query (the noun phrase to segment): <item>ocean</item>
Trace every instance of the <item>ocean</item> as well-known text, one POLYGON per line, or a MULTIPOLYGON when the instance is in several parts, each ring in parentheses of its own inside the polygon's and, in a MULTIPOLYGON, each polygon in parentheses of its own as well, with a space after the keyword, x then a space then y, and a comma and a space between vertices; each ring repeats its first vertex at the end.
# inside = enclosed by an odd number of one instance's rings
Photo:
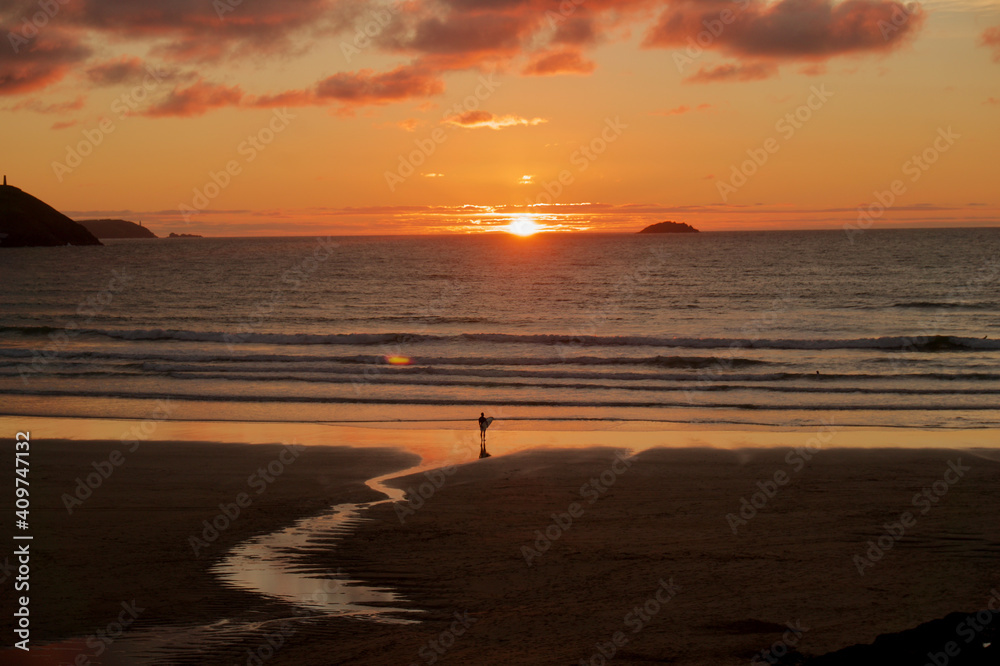
POLYGON ((850 237, 842 231, 725 232, 675 235, 571 234, 297 238, 218 238, 109 242, 103 247, 5 249, 0 298, 0 414, 25 416, 142 419, 170 404, 169 418, 182 420, 384 424, 413 421, 466 426, 484 412, 517 427, 669 429, 683 423, 725 427, 812 427, 834 416, 841 426, 990 429, 1000 426, 1000 229, 869 230, 850 237))

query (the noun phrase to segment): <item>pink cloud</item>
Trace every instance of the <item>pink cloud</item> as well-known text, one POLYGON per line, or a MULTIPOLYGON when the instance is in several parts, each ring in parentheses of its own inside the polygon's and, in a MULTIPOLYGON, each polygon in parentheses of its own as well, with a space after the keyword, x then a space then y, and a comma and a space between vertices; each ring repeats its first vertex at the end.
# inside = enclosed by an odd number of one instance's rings
POLYGON ((45 114, 61 114, 82 109, 85 103, 86 99, 83 95, 79 95, 75 99, 62 102, 44 103, 40 98, 32 98, 24 100, 3 110, 13 111, 28 110, 36 113, 45 114))
POLYGON ((700 68, 692 75, 686 78, 685 82, 703 83, 723 81, 751 81, 765 79, 777 74, 777 67, 770 63, 760 62, 756 63, 736 64, 724 64, 716 66, 705 66, 700 68))
POLYGON ((4 35, 5 44, 0 49, 0 95, 18 94, 42 89, 63 79, 73 67, 86 59, 90 54, 90 49, 84 46, 76 34, 51 26, 32 35, 30 39, 24 35, 23 25, 6 24, 0 21, 0 34, 4 35))
POLYGON ((1000 26, 995 26, 986 29, 980 36, 980 45, 988 48, 992 50, 992 58, 994 62, 1000 63, 1000 26))
MULTIPOLYGON (((323 39, 352 39, 357 25, 379 7, 389 18, 370 39, 370 52, 404 58, 404 62, 386 71, 364 70, 335 73, 310 85, 281 92, 247 95, 240 85, 225 86, 200 79, 176 88, 146 113, 152 116, 194 116, 221 107, 330 106, 335 114, 357 108, 424 99, 444 92, 443 73, 461 70, 517 71, 526 76, 594 73, 596 64, 585 56, 587 47, 627 35, 631 22, 644 21, 660 12, 644 39, 645 47, 683 49, 726 11, 734 14, 703 48, 737 59, 723 65, 703 66, 686 80, 697 82, 755 80, 774 75, 785 62, 805 64, 804 74, 816 74, 824 61, 837 55, 891 52, 918 32, 925 16, 895 0, 597 0, 558 3, 553 0, 411 0, 388 9, 369 0, 259 0, 236 3, 230 0, 76 0, 61 6, 59 28, 52 24, 26 46, 22 55, 0 50, 0 94, 15 94, 41 89, 62 79, 74 67, 81 67, 88 80, 95 85, 116 85, 141 75, 142 61, 132 56, 88 63, 91 53, 84 43, 143 41, 153 58, 207 65, 298 56, 323 39)), ((996 51, 1000 27, 985 31, 982 42, 996 51)))
POLYGON ((825 74, 827 71, 827 67, 825 63, 810 63, 800 68, 798 73, 808 76, 819 76, 825 74))
POLYGON ((144 115, 155 117, 175 116, 188 117, 201 115, 210 110, 222 107, 238 105, 243 99, 245 95, 239 86, 229 87, 200 80, 186 88, 179 88, 172 90, 166 98, 158 102, 145 111, 144 115))
POLYGON ((546 123, 547 119, 535 118, 530 119, 515 115, 498 116, 489 112, 481 110, 476 110, 450 116, 444 121, 449 124, 465 128, 486 128, 497 130, 510 127, 523 126, 531 126, 546 123))
POLYGON ((579 51, 571 50, 563 50, 539 55, 529 63, 522 73, 535 76, 566 74, 591 74, 595 68, 595 64, 583 57, 579 51))
POLYGON ((326 0, 255 0, 251 2, 188 0, 78 0, 62 10, 75 26, 123 39, 161 40, 154 44, 152 53, 177 61, 206 62, 237 55, 290 53, 300 49, 293 37, 298 32, 314 33, 337 23, 337 3, 326 0))
POLYGON ((651 115, 667 116, 682 115, 694 111, 705 111, 711 109, 712 105, 707 103, 703 103, 694 107, 683 105, 670 109, 651 112, 651 115))
POLYGON ((310 89, 285 91, 277 94, 263 95, 251 99, 238 101, 244 106, 257 107, 314 106, 328 105, 333 102, 341 103, 340 112, 348 111, 354 107, 380 105, 433 96, 444 92, 444 85, 442 80, 420 68, 402 66, 388 72, 380 73, 367 69, 356 72, 342 72, 323 79, 310 89))
POLYGON ((435 76, 411 67, 399 67, 388 72, 380 73, 367 69, 349 73, 339 73, 322 80, 316 85, 315 94, 319 99, 337 101, 349 105, 360 105, 383 104, 436 95, 444 91, 444 83, 435 76))

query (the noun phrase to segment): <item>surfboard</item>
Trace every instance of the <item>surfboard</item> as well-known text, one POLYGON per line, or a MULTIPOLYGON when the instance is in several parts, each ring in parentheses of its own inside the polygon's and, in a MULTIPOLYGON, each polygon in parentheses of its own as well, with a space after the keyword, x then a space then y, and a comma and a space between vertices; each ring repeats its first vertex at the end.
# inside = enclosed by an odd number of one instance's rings
POLYGON ((494 419, 494 417, 487 417, 484 424, 482 425, 482 429, 484 430, 490 426, 494 419))

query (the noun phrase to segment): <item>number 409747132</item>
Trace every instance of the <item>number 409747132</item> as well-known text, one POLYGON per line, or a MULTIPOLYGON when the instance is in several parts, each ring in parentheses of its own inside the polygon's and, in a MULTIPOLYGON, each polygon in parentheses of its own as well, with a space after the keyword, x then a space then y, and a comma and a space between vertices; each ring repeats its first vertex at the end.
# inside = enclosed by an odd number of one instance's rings
POLYGON ((17 525, 22 529, 27 529, 27 523, 30 503, 29 496, 28 480, 30 443, 30 432, 19 432, 16 437, 15 468, 15 490, 17 511, 15 512, 18 519, 17 525))

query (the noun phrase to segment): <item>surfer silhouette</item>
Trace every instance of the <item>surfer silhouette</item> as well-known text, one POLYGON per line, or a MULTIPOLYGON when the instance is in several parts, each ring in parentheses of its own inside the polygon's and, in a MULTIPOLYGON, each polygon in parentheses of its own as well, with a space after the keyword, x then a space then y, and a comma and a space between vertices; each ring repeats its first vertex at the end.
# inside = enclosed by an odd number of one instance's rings
POLYGON ((495 418, 493 417, 485 417, 485 415, 482 411, 478 420, 481 434, 481 448, 479 457, 482 458, 490 457, 490 455, 486 450, 486 431, 495 418))
POLYGON ((481 453, 485 452, 486 431, 495 418, 491 417, 486 417, 482 411, 478 420, 481 433, 481 453))

